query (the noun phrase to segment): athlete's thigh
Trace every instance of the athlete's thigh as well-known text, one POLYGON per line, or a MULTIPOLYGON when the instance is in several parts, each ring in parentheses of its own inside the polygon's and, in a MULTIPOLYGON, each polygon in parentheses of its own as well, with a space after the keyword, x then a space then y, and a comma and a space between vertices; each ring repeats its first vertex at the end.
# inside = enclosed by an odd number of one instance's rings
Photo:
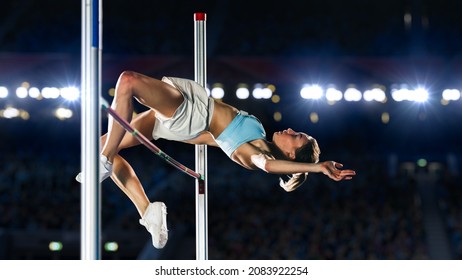
MULTIPOLYGON (((130 124, 135 129, 141 134, 145 136, 148 140, 153 140, 152 133, 156 119, 155 118, 155 112, 150 109, 139 114, 134 118, 133 118, 130 124)), ((140 144, 139 140, 134 136, 130 133, 126 132, 119 146, 119 150, 135 146, 140 144)))
POLYGON ((149 77, 142 74, 136 73, 136 78, 134 83, 132 84, 135 96, 139 102, 159 112, 165 116, 170 118, 174 114, 176 110, 182 103, 184 99, 180 91, 171 85, 164 82, 160 80, 149 77))

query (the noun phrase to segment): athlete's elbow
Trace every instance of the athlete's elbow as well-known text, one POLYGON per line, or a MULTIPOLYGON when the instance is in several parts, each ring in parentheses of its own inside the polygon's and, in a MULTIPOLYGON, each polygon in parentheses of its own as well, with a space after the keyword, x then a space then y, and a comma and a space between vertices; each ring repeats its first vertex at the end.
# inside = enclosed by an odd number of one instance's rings
POLYGON ((258 154, 260 155, 252 155, 251 158, 252 163, 261 170, 262 170, 267 173, 271 173, 269 171, 270 166, 269 162, 270 163, 263 154, 258 154))
POLYGON ((266 167, 266 166, 262 167, 259 169, 266 173, 271 173, 266 167))
POLYGON ((264 172, 268 173, 272 173, 272 170, 271 161, 267 160, 267 162, 266 160, 262 169, 264 172))

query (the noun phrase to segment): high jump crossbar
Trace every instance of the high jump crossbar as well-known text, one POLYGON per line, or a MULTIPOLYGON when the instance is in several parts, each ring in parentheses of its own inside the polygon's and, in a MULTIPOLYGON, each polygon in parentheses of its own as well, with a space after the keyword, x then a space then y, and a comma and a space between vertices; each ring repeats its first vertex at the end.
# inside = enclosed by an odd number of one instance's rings
POLYGON ((145 146, 154 153, 179 170, 194 178, 199 180, 203 180, 203 176, 200 174, 190 169, 174 159, 164 152, 154 144, 147 138, 142 134, 134 128, 124 119, 117 114, 112 108, 102 105, 102 108, 108 112, 126 131, 130 133, 145 146))

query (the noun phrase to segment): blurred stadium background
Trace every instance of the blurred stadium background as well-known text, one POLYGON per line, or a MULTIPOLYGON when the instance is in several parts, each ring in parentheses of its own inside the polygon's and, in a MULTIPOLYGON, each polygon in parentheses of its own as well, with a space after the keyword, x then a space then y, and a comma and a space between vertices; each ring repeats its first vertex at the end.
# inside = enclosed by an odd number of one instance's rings
MULTIPOLYGON (((220 150, 209 148, 209 259, 462 259, 461 123, 462 25, 460 18, 461 2, 456 0, 318 1, 154 1, 135 0, 131 1, 103 1, 103 97, 110 102, 118 75, 122 70, 133 70, 158 78, 166 75, 193 78, 193 12, 207 12, 208 87, 212 95, 260 117, 269 134, 288 127, 314 135, 320 143, 322 160, 335 160, 358 172, 353 181, 336 183, 321 175, 310 175, 304 186, 292 193, 285 193, 278 185, 277 176, 247 171, 232 163, 220 150)), ((0 12, 0 152, 2 159, 0 174, 0 259, 80 259, 80 186, 74 179, 80 168, 80 1, 21 1, 2 1, 0 12)), ((170 241, 164 250, 152 248, 149 234, 138 223, 138 214, 128 199, 109 181, 103 182, 102 207, 103 259, 195 259, 194 180, 170 167, 142 146, 122 152, 134 166, 151 200, 163 200, 168 205, 170 241)), ((158 146, 186 165, 194 166, 194 146, 160 140, 158 146)), ((103 131, 107 119, 103 115, 103 131)))

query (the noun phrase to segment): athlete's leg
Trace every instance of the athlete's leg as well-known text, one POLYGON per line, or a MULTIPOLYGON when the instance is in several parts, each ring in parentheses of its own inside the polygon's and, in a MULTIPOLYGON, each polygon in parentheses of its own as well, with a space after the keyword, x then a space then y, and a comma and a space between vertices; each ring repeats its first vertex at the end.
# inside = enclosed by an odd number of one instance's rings
POLYGON ((132 202, 135 206, 137 210, 141 218, 144 213, 150 202, 148 198, 145 193, 144 189, 135 172, 131 166, 124 158, 119 155, 115 155, 113 163, 113 172, 111 178, 114 182, 127 196, 132 202))
MULTIPOLYGON (((154 109, 167 117, 171 117, 184 100, 182 94, 174 87, 157 79, 151 78, 144 75, 129 71, 125 71, 120 76, 117 83, 113 102, 111 106, 121 117, 130 122, 133 114, 133 98, 137 99, 140 103, 154 109)), ((109 119, 107 138, 101 153, 106 156, 111 163, 119 150, 119 146, 125 134, 125 130, 111 117, 109 119)))
MULTIPOLYGON (((136 207, 141 217, 142 217, 150 202, 146 195, 143 187, 131 165, 123 158, 118 154, 116 154, 113 159, 113 168, 111 177, 115 184, 126 194, 136 207)), ((152 110, 148 110, 140 114, 131 122, 131 126, 150 140, 152 140, 152 132, 155 121, 155 112, 152 110)), ((118 148, 118 151, 127 148, 135 146, 141 143, 130 133, 125 133, 125 134, 118 148)), ((102 145, 104 145, 106 140, 107 134, 106 134, 101 137, 102 145)))
MULTIPOLYGON (((131 127, 137 130, 137 132, 143 135, 149 140, 153 140, 152 133, 156 119, 155 118, 155 112, 152 110, 148 110, 138 114, 130 123, 131 127)), ((117 149, 117 153, 122 150, 128 148, 141 144, 141 142, 134 136, 131 133, 125 132, 124 136, 117 149)), ((107 139, 108 134, 106 132, 101 138, 101 146, 104 147, 107 139)))
MULTIPOLYGON (((113 158, 113 166, 111 178, 115 183, 129 198, 135 206, 141 218, 139 221, 147 230, 151 235, 153 246, 160 249, 166 245, 168 239, 167 218, 167 209, 165 204, 159 201, 151 203, 149 199, 146 195, 144 189, 135 172, 128 162, 117 153, 113 158)), ((152 140, 152 132, 155 122, 155 113, 152 109, 140 114, 131 122, 131 126, 150 140, 152 140)), ((120 150, 140 144, 134 136, 126 132, 117 150, 120 150)), ((103 144, 107 139, 106 135, 102 137, 103 144)))
POLYGON ((153 246, 160 249, 164 247, 168 240, 167 219, 167 213, 165 204, 159 201, 151 203, 145 193, 140 181, 132 168, 125 159, 124 159, 119 155, 114 156, 114 163, 113 172, 111 177, 116 184, 130 199, 134 204, 141 218, 139 221, 147 230, 151 235, 153 246))

